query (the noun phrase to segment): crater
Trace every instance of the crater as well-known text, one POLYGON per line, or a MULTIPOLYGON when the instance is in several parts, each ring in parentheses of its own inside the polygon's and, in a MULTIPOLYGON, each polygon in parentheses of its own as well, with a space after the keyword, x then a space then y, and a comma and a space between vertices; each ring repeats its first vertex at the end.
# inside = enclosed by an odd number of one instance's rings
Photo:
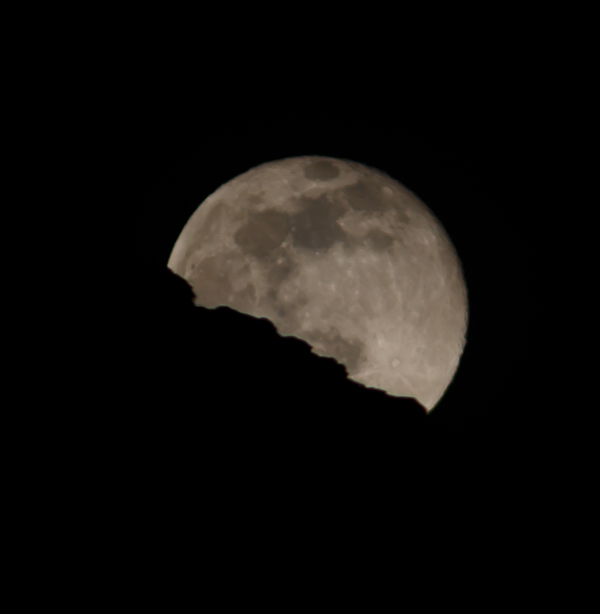
POLYGON ((340 175, 340 170, 334 163, 328 160, 317 160, 306 163, 304 170, 304 174, 307 179, 321 181, 327 181, 335 178, 340 175))

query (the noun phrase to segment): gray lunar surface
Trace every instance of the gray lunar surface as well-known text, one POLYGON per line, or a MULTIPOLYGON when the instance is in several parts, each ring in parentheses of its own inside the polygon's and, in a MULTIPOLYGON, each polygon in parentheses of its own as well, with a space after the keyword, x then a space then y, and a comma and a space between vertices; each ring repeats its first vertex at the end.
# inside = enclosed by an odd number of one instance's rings
POLYGON ((168 262, 170 268, 189 282, 196 294, 196 304, 208 307, 224 305, 255 316, 270 318, 282 335, 292 335, 306 340, 318 355, 332 356, 345 365, 351 378, 366 385, 382 389, 393 395, 414 397, 429 410, 435 406, 452 380, 464 348, 468 316, 467 292, 460 262, 451 241, 433 213, 413 193, 381 171, 351 161, 318 156, 305 156, 274 161, 258 166, 222 185, 202 203, 189 219, 176 242, 168 262))

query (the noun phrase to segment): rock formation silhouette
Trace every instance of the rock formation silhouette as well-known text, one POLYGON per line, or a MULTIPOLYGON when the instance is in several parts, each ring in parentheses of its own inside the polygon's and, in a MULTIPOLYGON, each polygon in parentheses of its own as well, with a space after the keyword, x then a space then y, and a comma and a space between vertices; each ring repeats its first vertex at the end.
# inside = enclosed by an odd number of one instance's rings
POLYGON ((316 356, 304 340, 281 337, 270 321, 239 313, 226 307, 207 309, 194 306, 191 286, 164 266, 147 266, 133 274, 125 274, 122 286, 111 291, 112 306, 98 322, 88 322, 84 342, 95 358, 81 362, 81 373, 71 385, 76 402, 69 411, 48 412, 53 434, 53 461, 62 456, 70 483, 101 493, 127 515, 141 516, 150 507, 171 519, 179 514, 189 526, 195 516, 211 501, 211 518, 235 514, 239 500, 279 501, 302 495, 308 501, 327 501, 339 507, 358 488, 374 500, 393 496, 413 483, 413 492, 429 486, 423 483, 424 465, 432 462, 429 443, 423 448, 428 419, 424 408, 414 399, 393 397, 347 379, 345 368, 333 359, 316 356), (217 499, 227 503, 216 507, 217 499))
POLYGON ((317 357, 305 341, 292 337, 280 337, 271 321, 240 313, 227 307, 208 309, 194 306, 192 289, 187 282, 166 268, 148 269, 131 277, 131 301, 121 311, 122 320, 116 328, 122 330, 123 349, 116 356, 116 374, 121 383, 124 419, 139 424, 144 420, 158 429, 155 419, 175 438, 202 438, 208 432, 228 439, 239 438, 238 445, 245 446, 251 441, 296 443, 308 440, 334 441, 341 436, 374 442, 407 436, 407 429, 416 428, 426 419, 426 411, 415 399, 392 397, 382 391, 368 388, 347 378, 346 369, 332 358, 317 357))

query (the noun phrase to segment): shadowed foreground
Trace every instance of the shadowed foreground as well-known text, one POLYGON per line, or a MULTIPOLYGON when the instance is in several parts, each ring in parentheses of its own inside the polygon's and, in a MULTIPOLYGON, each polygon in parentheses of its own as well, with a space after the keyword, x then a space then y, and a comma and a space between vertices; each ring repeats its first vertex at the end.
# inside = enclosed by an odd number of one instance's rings
MULTIPOLYGON (((19 482, 25 494, 13 500, 27 502, 20 514, 52 568, 65 552, 78 569, 77 586, 88 600, 118 592, 123 584, 139 602, 141 596, 156 604, 161 587, 170 610, 182 584, 237 604, 268 596, 296 602, 298 594, 307 598, 324 582, 354 601, 354 592, 346 585, 367 581, 415 589, 425 596, 433 583, 441 599, 447 600, 446 586, 470 593, 473 577, 479 589, 492 593, 500 551, 523 560, 523 582, 531 586, 531 556, 557 544, 548 540, 542 519, 550 507, 536 505, 544 486, 538 455, 532 463, 507 437, 479 431, 477 438, 436 430, 421 406, 413 399, 398 399, 349 381, 339 363, 312 354, 305 341, 279 337, 271 323, 226 309, 194 308, 190 286, 165 267, 145 267, 108 296, 109 304, 81 325, 79 345, 86 348, 75 371, 62 372, 60 382, 67 382, 74 403, 23 413, 24 439, 31 448, 34 429, 39 434, 32 453, 19 451, 32 468, 19 482), (470 562, 468 586, 464 582, 464 568, 457 563, 466 552, 470 562), (99 578, 101 588, 85 588, 99 578)), ((522 585, 518 578, 509 582, 518 594, 522 585)))
POLYGON ((131 280, 133 296, 144 297, 139 303, 124 301, 131 309, 121 310, 124 352, 117 352, 115 372, 121 394, 123 427, 150 438, 157 435, 183 443, 195 448, 228 449, 228 455, 246 455, 245 462, 251 462, 263 454, 288 454, 311 448, 318 454, 360 453, 398 445, 412 436, 426 421, 425 409, 413 399, 392 397, 379 390, 367 388, 348 379, 345 368, 333 359, 320 357, 312 353, 308 344, 297 338, 279 336, 272 323, 223 307, 208 309, 194 306, 192 290, 184 280, 166 268, 162 270, 148 271, 131 280))

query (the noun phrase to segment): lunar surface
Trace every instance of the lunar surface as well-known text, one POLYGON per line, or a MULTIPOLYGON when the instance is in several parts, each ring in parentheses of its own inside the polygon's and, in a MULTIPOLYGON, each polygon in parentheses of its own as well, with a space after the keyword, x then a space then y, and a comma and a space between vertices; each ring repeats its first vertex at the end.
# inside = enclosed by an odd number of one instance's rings
POLYGON ((369 387, 381 388, 391 395, 414 397, 429 411, 437 404, 454 376, 464 347, 468 316, 467 293, 460 261, 446 232, 431 211, 417 196, 385 173, 353 161, 317 156, 304 156, 264 163, 222 185, 200 205, 185 225, 167 262, 170 269, 188 281, 194 292, 196 305, 211 308, 224 305, 255 316, 269 318, 283 336, 294 336, 307 341, 318 355, 332 357, 345 365, 350 378, 369 387))

